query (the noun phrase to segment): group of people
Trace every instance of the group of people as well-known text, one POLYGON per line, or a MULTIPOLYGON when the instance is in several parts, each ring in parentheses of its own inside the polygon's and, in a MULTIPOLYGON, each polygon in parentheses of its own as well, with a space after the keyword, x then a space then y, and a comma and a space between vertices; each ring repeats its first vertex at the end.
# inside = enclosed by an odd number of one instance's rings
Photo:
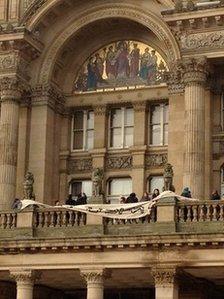
POLYGON ((72 194, 69 194, 68 198, 66 199, 65 204, 70 206, 83 205, 87 204, 87 195, 85 193, 81 193, 77 195, 78 196, 73 198, 72 194))
MULTIPOLYGON (((188 198, 192 198, 191 189, 190 191, 189 187, 185 187, 182 192, 181 196, 188 198)), ((220 200, 221 198, 221 197, 217 190, 213 190, 213 191, 210 197, 210 200, 220 200)))
MULTIPOLYGON (((160 195, 159 189, 154 189, 152 193, 151 194, 147 192, 144 192, 143 196, 141 197, 140 202, 147 201, 149 201, 155 198, 160 195)), ((139 200, 135 193, 131 193, 127 198, 123 196, 120 199, 120 203, 122 204, 135 203, 139 202, 139 200)))
POLYGON ((150 47, 146 47, 143 54, 140 53, 140 49, 137 43, 133 43, 132 48, 129 42, 121 41, 102 50, 102 51, 97 53, 93 56, 89 58, 86 68, 81 71, 76 83, 76 89, 80 91, 91 90, 96 90, 99 83, 104 83, 108 80, 121 79, 125 79, 130 78, 132 79, 139 78, 145 81, 143 82, 149 83, 156 80, 157 70, 161 71, 165 71, 166 67, 163 61, 158 64, 158 58, 155 50, 150 51, 150 47))

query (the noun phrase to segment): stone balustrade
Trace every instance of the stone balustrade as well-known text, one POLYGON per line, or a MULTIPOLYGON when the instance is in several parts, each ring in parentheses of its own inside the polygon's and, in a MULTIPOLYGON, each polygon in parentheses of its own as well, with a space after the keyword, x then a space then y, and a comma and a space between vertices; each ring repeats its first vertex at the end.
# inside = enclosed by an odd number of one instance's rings
POLYGON ((9 211, 8 212, 0 213, 0 229, 12 229, 16 228, 17 222, 17 213, 9 211))

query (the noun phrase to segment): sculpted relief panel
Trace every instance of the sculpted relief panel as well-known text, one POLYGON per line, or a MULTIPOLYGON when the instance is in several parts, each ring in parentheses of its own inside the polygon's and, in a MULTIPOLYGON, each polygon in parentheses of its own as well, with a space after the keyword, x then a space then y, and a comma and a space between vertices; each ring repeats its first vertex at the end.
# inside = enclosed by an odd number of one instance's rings
POLYGON ((119 88, 131 86, 142 86, 162 83, 164 78, 163 74, 167 71, 167 67, 165 62, 159 53, 149 46, 140 42, 132 41, 118 41, 106 46, 90 56, 84 64, 81 69, 75 83, 75 91, 77 92, 92 91, 105 88, 114 88, 119 87, 119 88))
POLYGON ((146 168, 153 168, 162 167, 166 165, 168 161, 168 157, 167 153, 152 153, 154 154, 150 154, 146 156, 146 168))
POLYGON ((186 35, 182 35, 180 41, 182 49, 185 50, 205 49, 210 48, 222 48, 224 45, 224 31, 218 31, 216 32, 212 32, 197 34, 186 35))
POLYGON ((118 157, 111 157, 107 158, 106 165, 107 169, 128 169, 132 167, 132 156, 122 156, 118 157))
POLYGON ((92 171, 92 159, 88 158, 85 159, 81 158, 80 159, 70 160, 68 164, 68 172, 69 174, 73 174, 79 172, 92 171))

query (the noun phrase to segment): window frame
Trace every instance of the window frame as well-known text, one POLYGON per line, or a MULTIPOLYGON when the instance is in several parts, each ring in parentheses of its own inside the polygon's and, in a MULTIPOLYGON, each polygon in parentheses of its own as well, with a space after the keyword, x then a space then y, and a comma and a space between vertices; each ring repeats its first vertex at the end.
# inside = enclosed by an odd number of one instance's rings
POLYGON ((169 104, 168 102, 164 102, 162 103, 156 103, 152 104, 149 106, 148 115, 148 146, 153 147, 169 146, 168 145, 169 140, 166 144, 165 142, 165 127, 167 124, 168 128, 168 132, 169 130, 169 104), (152 141, 153 140, 152 135, 152 129, 154 125, 159 125, 160 127, 160 144, 153 144, 152 141), (160 112, 160 123, 152 124, 152 107, 156 107, 154 106, 159 106, 162 108, 160 112), (168 122, 165 122, 164 114, 165 110, 164 107, 165 107, 168 106, 168 122))
POLYGON ((95 119, 94 110, 90 109, 81 109, 79 110, 75 110, 73 113, 72 122, 71 147, 71 152, 80 152, 92 150, 94 147, 94 134, 95 130, 94 125, 95 119), (80 130, 83 134, 83 144, 82 149, 74 149, 74 137, 75 132, 80 132, 80 130), (77 113, 78 112, 83 112, 83 129, 81 130, 75 129, 75 113, 77 113), (88 133, 89 131, 93 131, 93 147, 91 148, 87 148, 87 143, 88 145, 87 139, 88 133), (88 114, 92 112, 93 114, 93 129, 88 129, 87 122, 88 124, 88 114))
MULTIPOLYGON (((152 193, 153 191, 154 190, 151 191, 151 180, 154 178, 159 177, 163 179, 163 174, 153 174, 149 176, 147 180, 147 189, 149 193, 152 193)), ((163 190, 160 190, 160 194, 162 191, 163 190)), ((160 189, 157 187, 156 187, 156 188, 160 189)))
POLYGON ((113 180, 130 180, 131 182, 131 190, 133 190, 133 181, 132 177, 128 176, 117 177, 116 175, 116 177, 112 177, 107 180, 106 191, 107 189, 107 199, 114 199, 115 201, 118 200, 119 202, 120 196, 129 196, 132 191, 131 192, 126 194, 122 194, 116 195, 110 194, 110 190, 111 186, 110 185, 113 180))
POLYGON ((221 95, 221 104, 220 102, 221 106, 220 104, 221 108, 221 130, 224 131, 224 90, 221 95))
POLYGON ((108 149, 127 149, 133 146, 134 144, 134 109, 132 106, 129 106, 125 107, 119 107, 111 108, 110 110, 109 117, 108 136, 108 149), (121 130, 121 146, 111 146, 112 130, 116 129, 120 128, 121 130), (111 125, 112 119, 111 120, 113 110, 121 110, 121 126, 112 127, 111 125), (125 129, 127 129, 128 128, 132 128, 133 130, 133 144, 130 146, 125 146, 125 129), (132 109, 133 117, 133 124, 132 126, 128 125, 125 125, 125 114, 128 109, 132 109))
MULTIPOLYGON (((71 194, 73 195, 71 196, 76 196, 74 195, 72 193, 72 185, 75 183, 81 183, 81 193, 83 190, 82 191, 83 186, 83 182, 84 182, 88 181, 92 183, 92 180, 89 178, 85 179, 72 179, 69 184, 69 194, 71 194)), ((91 195, 89 196, 87 196, 87 198, 91 197, 91 195)))

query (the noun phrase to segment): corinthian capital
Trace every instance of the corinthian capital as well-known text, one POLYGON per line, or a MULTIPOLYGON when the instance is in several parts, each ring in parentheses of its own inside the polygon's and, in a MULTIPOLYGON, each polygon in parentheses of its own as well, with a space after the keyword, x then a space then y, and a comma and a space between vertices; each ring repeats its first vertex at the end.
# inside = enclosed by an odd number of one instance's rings
POLYGON ((175 94, 184 92, 183 73, 182 65, 181 65, 179 61, 175 61, 177 62, 173 63, 172 67, 169 72, 165 75, 168 88, 170 94, 175 94))
POLYGON ((152 275, 156 286, 157 285, 165 286, 167 285, 174 284, 176 277, 177 271, 176 273, 176 268, 153 268, 151 274, 152 272, 152 275))
POLYGON ((11 271, 10 272, 10 277, 18 283, 34 283, 41 277, 41 273, 39 271, 27 270, 13 270, 11 271))
POLYGON ((1 99, 1 101, 10 100, 15 100, 19 101, 21 97, 22 92, 26 89, 23 83, 16 77, 4 77, 0 78, 1 99))
POLYGON ((100 269, 96 270, 81 270, 81 277, 85 280, 87 284, 99 284, 103 283, 105 279, 109 277, 109 273, 108 270, 103 269, 100 269))
POLYGON ((187 85, 191 83, 205 84, 208 76, 209 70, 209 66, 206 57, 200 57, 196 58, 185 58, 182 62, 183 76, 183 80, 186 86, 187 85))

